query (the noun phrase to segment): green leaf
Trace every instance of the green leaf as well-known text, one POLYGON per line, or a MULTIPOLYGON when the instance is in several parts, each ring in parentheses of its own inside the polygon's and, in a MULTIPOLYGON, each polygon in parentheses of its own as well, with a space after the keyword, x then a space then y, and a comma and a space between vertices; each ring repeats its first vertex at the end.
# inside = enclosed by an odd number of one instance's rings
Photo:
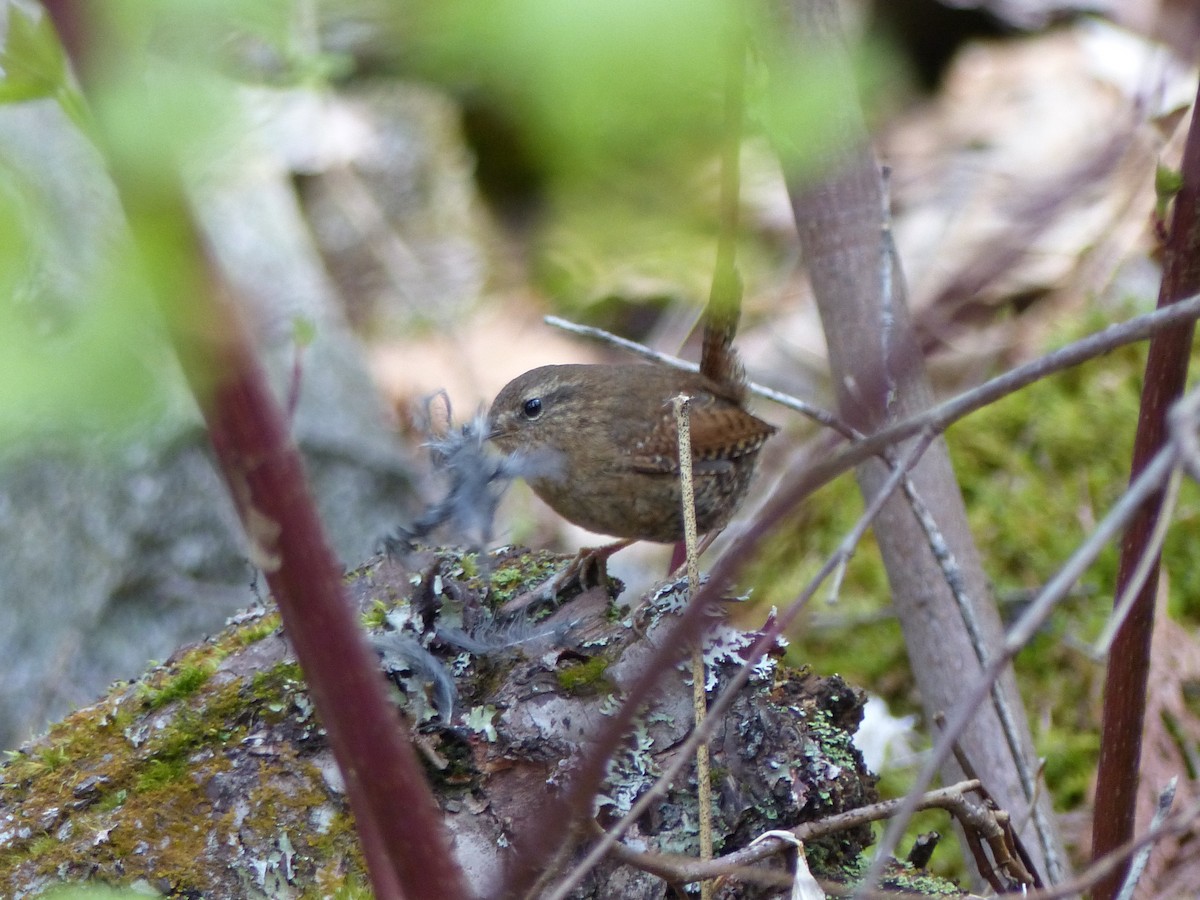
POLYGON ((1160 164, 1155 167, 1155 187, 1156 195, 1161 199, 1169 199, 1179 192, 1182 186, 1183 178, 1181 171, 1160 164))
POLYGON ((0 102, 9 103, 54 96, 66 82, 66 63, 62 48, 49 17, 44 15, 36 19, 22 10, 20 6, 10 5, 9 10, 7 38, 4 49, 0 54, 0 66, 4 71, 4 77, 0 84, 0 102))

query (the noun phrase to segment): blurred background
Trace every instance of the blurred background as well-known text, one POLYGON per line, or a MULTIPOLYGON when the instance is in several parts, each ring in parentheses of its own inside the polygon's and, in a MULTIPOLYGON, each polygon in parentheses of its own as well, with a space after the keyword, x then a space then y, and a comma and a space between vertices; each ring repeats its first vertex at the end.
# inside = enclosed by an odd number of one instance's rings
MULTIPOLYGON (((420 2, 277 0, 252 5, 170 0, 128 24, 163 102, 103 110, 138 153, 182 152, 203 234, 235 288, 281 398, 299 386, 293 424, 324 519, 342 562, 354 567, 441 490, 422 446, 420 411, 427 396, 445 389, 458 422, 476 414, 508 379, 539 364, 627 358, 542 323, 550 312, 698 360, 695 327, 711 276, 716 240, 723 3, 711 2, 565 4, 551 0, 420 2)), ((0 561, 0 747, 14 747, 58 717, 261 599, 240 531, 158 316, 122 256, 127 223, 38 4, 5 0, 0 15, 0 561)), ((1195 86, 1200 20, 1191 3, 881 0, 842 4, 865 110, 890 177, 892 225, 919 333, 942 395, 950 395, 1067 340, 1153 307, 1158 287, 1154 167, 1176 163, 1195 86)), ((1130 348, 1018 394, 957 425, 948 436, 985 564, 1001 603, 1017 608, 1060 564, 1126 484, 1145 348, 1130 348)), ((814 88, 803 97, 772 98, 750 72, 739 260, 746 291, 738 344, 751 379, 829 407, 825 350, 770 137, 785 129, 801 150, 823 123, 820 60, 798 60, 814 88)), ((1101 667, 1081 652, 1110 607, 1116 553, 1107 554, 1017 667, 1053 793, 1067 819, 1086 805, 1096 753, 1101 667)), ((836 604, 817 604, 793 636, 795 661, 843 675, 877 695, 878 729, 863 736, 877 766, 910 764, 922 740, 909 730, 916 703, 882 568, 867 540, 848 570, 836 604)), ((746 576, 757 610, 789 602, 862 509, 855 484, 844 478, 810 501, 746 576)), ((1200 577, 1182 528, 1166 544, 1169 659, 1156 721, 1195 750, 1197 711, 1176 700, 1200 689, 1200 577)), ((497 541, 568 550, 599 540, 565 524, 519 484, 502 507, 497 541)), ((784 429, 768 446, 746 516, 819 434, 810 422, 760 401, 755 411, 784 429)), ((664 575, 670 548, 641 545, 616 556, 611 569, 635 590, 664 575)), ((1178 516, 1186 525, 1200 514, 1195 486, 1185 483, 1178 516)))

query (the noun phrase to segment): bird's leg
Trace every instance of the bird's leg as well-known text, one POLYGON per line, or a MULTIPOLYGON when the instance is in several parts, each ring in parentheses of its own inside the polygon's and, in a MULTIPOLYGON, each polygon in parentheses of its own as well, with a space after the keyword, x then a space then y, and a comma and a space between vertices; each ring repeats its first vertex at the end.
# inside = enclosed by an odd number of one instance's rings
POLYGON ((636 541, 625 539, 607 545, 581 548, 577 554, 564 568, 542 584, 513 598, 503 605, 499 612, 506 615, 522 610, 537 602, 547 602, 554 599, 565 588, 576 585, 585 590, 591 587, 602 584, 607 580, 607 561, 609 557, 636 541))
POLYGON ((603 546, 581 548, 575 557, 556 578, 555 592, 574 583, 585 589, 594 586, 603 584, 607 579, 607 560, 614 554, 635 542, 633 539, 624 539, 603 546))
MULTIPOLYGON (((680 541, 673 546, 672 557, 668 567, 669 577, 672 581, 680 579, 686 574, 686 546, 684 542, 680 541)), ((702 556, 712 545, 721 532, 719 530, 710 532, 701 538, 697 551, 697 556, 702 556)))

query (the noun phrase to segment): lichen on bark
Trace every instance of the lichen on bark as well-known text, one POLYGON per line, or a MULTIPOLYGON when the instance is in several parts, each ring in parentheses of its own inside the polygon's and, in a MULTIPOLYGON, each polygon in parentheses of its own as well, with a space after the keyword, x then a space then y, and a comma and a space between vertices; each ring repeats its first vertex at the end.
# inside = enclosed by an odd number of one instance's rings
MULTIPOLYGON (((116 685, 105 699, 70 716, 19 751, 0 770, 0 894, 27 896, 63 880, 143 885, 175 896, 313 897, 365 891, 365 874, 338 772, 276 614, 267 607, 235 618, 221 634, 183 649, 133 683, 116 685)), ((506 548, 484 558, 457 550, 421 550, 401 558, 378 558, 346 576, 347 589, 378 646, 400 706, 413 724, 457 854, 473 889, 483 896, 498 885, 506 857, 532 816, 542 816, 588 740, 653 650, 683 600, 683 584, 667 585, 633 603, 618 603, 615 585, 600 586, 505 622, 496 607, 544 579, 560 559, 506 548)), ((771 659, 761 667, 712 736, 714 808, 719 853, 743 846, 766 829, 785 828, 874 801, 874 781, 850 739, 861 717, 862 693, 836 678, 821 678, 771 659)), ((601 826, 619 818, 662 770, 691 728, 690 686, 683 668, 653 700, 609 767, 608 781, 594 808, 601 826)), ((693 774, 676 785, 630 831, 625 840, 649 852, 697 852, 693 774)), ((655 877, 608 860, 590 875, 573 896, 636 896, 662 897, 663 883, 655 877)), ((809 861, 830 874, 852 865, 871 837, 863 827, 808 844, 809 861)), ((720 620, 709 639, 710 681, 718 690, 737 666, 738 632, 720 620)))

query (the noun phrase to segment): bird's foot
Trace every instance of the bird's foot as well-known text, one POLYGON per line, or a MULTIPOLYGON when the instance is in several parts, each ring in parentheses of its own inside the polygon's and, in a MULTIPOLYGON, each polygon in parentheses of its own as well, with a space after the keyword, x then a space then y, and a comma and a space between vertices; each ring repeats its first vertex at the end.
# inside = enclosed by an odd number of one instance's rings
POLYGON ((535 604, 553 600, 564 591, 576 586, 582 591, 607 583, 607 560, 614 554, 634 542, 627 539, 599 547, 581 548, 575 557, 561 570, 540 585, 511 599, 500 608, 500 614, 507 615, 522 611, 535 604))

